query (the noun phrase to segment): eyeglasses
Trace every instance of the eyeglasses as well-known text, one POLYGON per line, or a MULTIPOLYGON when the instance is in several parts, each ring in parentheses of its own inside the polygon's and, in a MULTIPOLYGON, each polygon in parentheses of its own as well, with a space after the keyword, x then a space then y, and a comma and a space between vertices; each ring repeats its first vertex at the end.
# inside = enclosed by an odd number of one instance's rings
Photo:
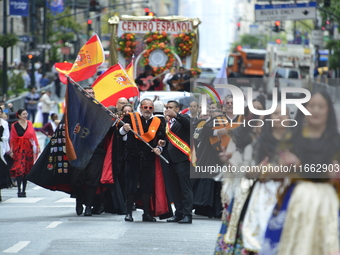
POLYGON ((155 108, 152 106, 147 106, 143 105, 145 106, 141 106, 143 109, 148 110, 146 109, 152 110, 155 108))
POLYGON ((233 102, 226 102, 226 105, 233 105, 233 102))
POLYGON ((167 109, 173 109, 175 107, 164 107, 167 109))

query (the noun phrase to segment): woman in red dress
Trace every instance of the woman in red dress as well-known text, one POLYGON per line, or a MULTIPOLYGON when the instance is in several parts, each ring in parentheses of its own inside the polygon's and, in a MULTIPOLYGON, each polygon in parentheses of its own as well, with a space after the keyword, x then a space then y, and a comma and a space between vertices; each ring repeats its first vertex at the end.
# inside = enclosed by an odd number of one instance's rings
POLYGON ((12 125, 10 138, 11 156, 14 162, 10 170, 11 177, 16 178, 17 182, 18 190, 18 197, 26 197, 25 188, 26 190, 27 181, 26 176, 32 168, 34 161, 37 157, 38 153, 40 153, 40 149, 36 135, 33 127, 32 122, 27 120, 28 112, 24 109, 19 109, 16 114, 19 120, 12 125))

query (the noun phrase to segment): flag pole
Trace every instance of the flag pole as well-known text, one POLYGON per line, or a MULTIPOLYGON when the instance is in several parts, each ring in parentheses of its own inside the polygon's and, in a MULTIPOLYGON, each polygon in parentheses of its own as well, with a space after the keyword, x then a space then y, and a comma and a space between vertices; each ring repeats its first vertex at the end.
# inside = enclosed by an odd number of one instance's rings
MULTIPOLYGON (((97 104, 99 104, 109 112, 110 116, 111 116, 117 119, 116 120, 120 121, 123 125, 127 124, 122 120, 115 114, 111 111, 105 106, 91 95, 86 91, 76 82, 70 77, 66 75, 65 75, 70 81, 73 85, 74 85, 89 97, 93 99, 97 104)), ((151 149, 153 150, 154 148, 147 142, 137 133, 134 130, 130 129, 131 132, 135 135, 151 149)), ((169 164, 168 160, 166 159, 160 154, 159 157, 169 164)))

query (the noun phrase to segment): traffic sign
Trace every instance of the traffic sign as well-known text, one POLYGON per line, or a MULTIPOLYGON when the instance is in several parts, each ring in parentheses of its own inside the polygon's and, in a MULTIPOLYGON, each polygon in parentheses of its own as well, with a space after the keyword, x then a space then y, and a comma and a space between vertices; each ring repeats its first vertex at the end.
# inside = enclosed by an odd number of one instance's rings
POLYGON ((324 32, 321 30, 312 30, 311 37, 311 43, 315 45, 322 46, 324 43, 324 32))
POLYGON ((26 51, 25 54, 28 55, 39 56, 41 52, 38 50, 28 50, 30 51, 26 51))
POLYGON ((336 26, 335 24, 333 34, 333 39, 336 40, 340 40, 340 34, 338 28, 337 24, 336 26))
POLYGON ((33 37, 31 36, 25 35, 21 35, 23 36, 18 36, 20 41, 25 42, 33 42, 33 37))
POLYGON ((255 6, 255 21, 263 21, 280 20, 278 21, 287 20, 295 20, 312 19, 316 19, 316 2, 307 2, 309 3, 286 4, 261 5, 257 4, 255 6))
POLYGON ((40 49, 50 49, 52 47, 51 44, 37 44, 37 48, 40 49))

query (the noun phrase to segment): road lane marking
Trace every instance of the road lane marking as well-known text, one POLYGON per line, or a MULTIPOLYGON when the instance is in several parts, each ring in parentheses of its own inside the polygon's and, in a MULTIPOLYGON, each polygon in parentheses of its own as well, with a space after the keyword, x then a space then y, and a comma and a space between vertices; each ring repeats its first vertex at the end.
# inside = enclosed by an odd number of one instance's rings
POLYGON ((64 222, 59 221, 55 221, 51 223, 45 228, 54 228, 60 224, 64 222))
POLYGON ((74 198, 64 198, 60 199, 54 202, 57 203, 69 203, 72 202, 73 203, 77 200, 74 198))
POLYGON ((45 198, 27 198, 21 197, 23 198, 11 198, 2 202, 3 204, 8 203, 35 203, 45 198))
MULTIPOLYGON (((74 208, 74 205, 66 205, 50 206, 35 206, 37 205, 32 206, 22 205, 18 206, 14 206, 8 205, 10 206, 5 205, 7 206, 4 206, 0 209, 11 208, 74 208)), ((1 202, 2 204, 5 202, 1 202)))
POLYGON ((31 241, 21 241, 17 243, 11 247, 3 251, 5 253, 17 253, 22 249, 27 246, 30 242, 31 241))

